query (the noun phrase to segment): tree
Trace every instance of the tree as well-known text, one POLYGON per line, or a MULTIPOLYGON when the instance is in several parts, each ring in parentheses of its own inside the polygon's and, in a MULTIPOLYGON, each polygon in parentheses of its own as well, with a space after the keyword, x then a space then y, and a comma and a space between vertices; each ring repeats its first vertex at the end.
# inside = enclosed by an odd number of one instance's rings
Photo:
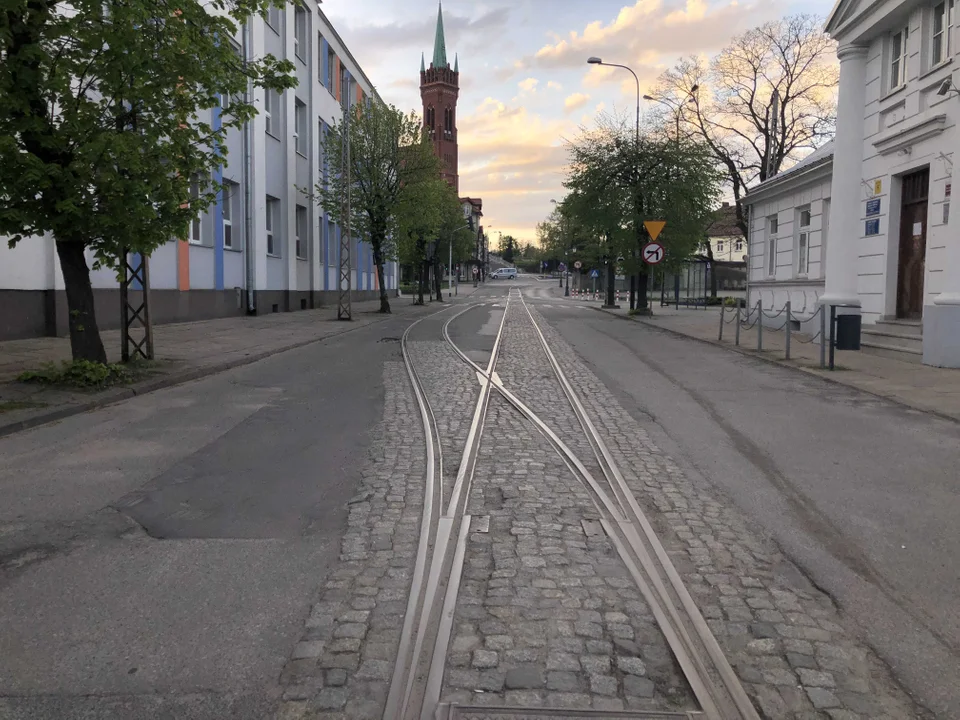
POLYGON ((684 60, 660 77, 656 94, 677 113, 686 133, 693 134, 705 143, 726 174, 736 203, 738 225, 746 238, 748 229, 741 200, 752 183, 765 180, 830 138, 835 128, 837 86, 840 74, 835 62, 835 43, 823 33, 821 19, 808 15, 798 15, 765 24, 738 37, 708 64, 696 56, 684 60), (778 98, 775 118, 772 112, 774 93, 778 98))
POLYGON ((97 324, 86 252, 93 251, 93 267, 119 268, 126 250, 147 254, 174 237, 183 237, 189 222, 214 202, 222 187, 210 179, 212 171, 226 162, 226 135, 257 114, 246 95, 249 84, 281 90, 295 85, 292 63, 269 56, 247 64, 232 48, 231 40, 241 22, 267 9, 268 0, 181 0, 175 6, 153 0, 9 0, 0 19, 0 232, 8 236, 11 248, 29 236, 53 235, 65 285, 73 359, 107 361, 97 324), (211 112, 221 98, 230 98, 218 129, 212 128, 211 112))
POLYGON ((384 263, 397 255, 396 240, 401 232, 408 232, 422 220, 416 216, 425 212, 438 190, 433 181, 439 177, 440 166, 421 121, 415 114, 406 115, 395 107, 373 100, 352 106, 348 125, 343 120, 328 131, 322 142, 325 161, 328 167, 325 179, 316 188, 316 196, 335 222, 342 223, 346 220, 344 199, 348 181, 342 148, 348 126, 350 142, 350 164, 349 183, 351 195, 350 229, 363 241, 371 244, 380 286, 380 313, 391 313, 384 277, 384 263))
POLYGON ((513 236, 509 235, 504 235, 500 237, 499 244, 499 252, 504 262, 511 264, 514 262, 514 258, 517 242, 513 236))
POLYGON ((666 246, 668 257, 675 262, 686 260, 700 245, 711 216, 711 210, 719 200, 721 179, 708 147, 690 138, 672 139, 649 133, 640 136, 638 145, 632 128, 618 118, 602 116, 597 128, 584 131, 569 147, 570 159, 565 187, 570 191, 558 210, 577 238, 578 254, 607 265, 608 302, 612 301, 614 267, 622 256, 625 273, 639 274, 640 307, 645 307, 648 267, 640 260, 640 251, 649 239, 644 227, 645 220, 667 220, 667 228, 659 239, 666 246))

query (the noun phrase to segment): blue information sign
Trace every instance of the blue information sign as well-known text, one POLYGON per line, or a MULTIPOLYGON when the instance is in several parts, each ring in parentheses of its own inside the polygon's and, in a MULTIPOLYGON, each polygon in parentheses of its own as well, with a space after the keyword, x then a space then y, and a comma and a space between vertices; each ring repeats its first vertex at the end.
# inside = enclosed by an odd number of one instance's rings
POLYGON ((590 273, 590 277, 593 278, 599 278, 600 274, 598 270, 597 269, 593 269, 590 273))
POLYGON ((866 206, 866 216, 870 217, 879 215, 881 211, 881 198, 876 198, 867 201, 866 206))
POLYGON ((867 220, 865 224, 865 236, 874 236, 880 234, 880 223, 879 219, 875 219, 871 220, 867 220))

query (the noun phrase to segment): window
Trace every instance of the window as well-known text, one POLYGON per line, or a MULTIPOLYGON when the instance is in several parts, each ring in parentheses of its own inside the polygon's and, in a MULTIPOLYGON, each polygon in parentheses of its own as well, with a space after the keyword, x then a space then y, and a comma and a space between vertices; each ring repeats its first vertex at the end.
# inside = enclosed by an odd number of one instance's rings
POLYGON ((299 59, 304 60, 307 50, 307 10, 298 4, 295 8, 294 49, 295 54, 299 59))
POLYGON ((810 208, 802 208, 798 213, 797 260, 797 274, 801 276, 807 276, 809 269, 809 247, 811 216, 810 208))
POLYGON ((767 273, 769 277, 775 276, 776 272, 777 234, 779 229, 778 216, 773 216, 768 219, 767 261, 767 273))
MULTIPOLYGON (((197 214, 191 220, 188 232, 188 241, 193 244, 201 244, 202 240, 201 235, 201 229, 202 225, 200 216, 197 214)), ((192 200, 199 200, 200 190, 200 183, 199 176, 194 176, 191 180, 189 192, 192 200)))
POLYGON ((905 28, 891 36, 890 69, 889 90, 894 90, 904 85, 906 79, 907 61, 907 51, 908 29, 905 28))
POLYGON ((276 138, 280 125, 280 97, 276 90, 266 88, 264 98, 265 131, 276 138))
POLYGON ((296 247, 296 257, 300 259, 306 259, 307 221, 307 211, 305 207, 297 205, 295 213, 296 247))
POLYGON ((949 58, 951 50, 951 37, 954 6, 954 0, 945 0, 934 7, 933 12, 931 43, 932 49, 932 65, 937 65, 949 58))
POLYGON ((344 66, 341 65, 341 75, 340 79, 341 95, 341 104, 344 108, 349 107, 349 78, 347 70, 344 66))
POLYGON ((327 56, 327 72, 325 85, 331 94, 334 94, 335 88, 334 82, 335 76, 336 53, 328 45, 327 56))
POLYGON ((719 253, 723 253, 724 251, 725 244, 723 240, 719 240, 716 244, 718 254, 719 253))
POLYGON ((300 154, 306 156, 307 148, 307 109, 305 104, 297 98, 295 101, 295 121, 294 138, 296 151, 300 154))
POLYGON ((735 251, 739 253, 743 251, 743 241, 739 240, 735 242, 735 251))
POLYGON ((279 210, 280 200, 267 196, 266 203, 266 211, 265 215, 266 227, 267 253, 269 255, 279 256, 275 240, 275 233, 277 229, 277 223, 279 219, 279 210))
POLYGON ((279 34, 280 28, 280 9, 272 4, 268 9, 264 17, 267 24, 275 31, 279 34))
POLYGON ((239 185, 233 182, 225 181, 223 185, 222 196, 223 245, 225 249, 233 249, 233 244, 232 236, 234 209, 237 207, 239 198, 239 185))
POLYGON ((317 35, 317 42, 316 46, 317 50, 316 54, 317 62, 317 74, 318 80, 322 85, 325 81, 323 70, 323 64, 325 57, 322 51, 323 45, 323 38, 322 34, 318 32, 317 35))

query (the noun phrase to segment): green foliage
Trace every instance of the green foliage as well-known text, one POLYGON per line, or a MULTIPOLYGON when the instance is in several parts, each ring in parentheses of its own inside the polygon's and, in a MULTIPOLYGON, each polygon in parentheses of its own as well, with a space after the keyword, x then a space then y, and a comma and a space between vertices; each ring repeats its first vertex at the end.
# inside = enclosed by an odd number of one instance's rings
POLYGON ((499 244, 499 253, 505 262, 511 264, 515 262, 515 256, 518 245, 517 239, 510 235, 504 235, 500 237, 499 244))
POLYGON ((668 225, 659 239, 666 248, 666 267, 679 265, 695 252, 701 243, 720 195, 721 176, 707 147, 691 140, 671 139, 645 134, 636 139, 634 128, 611 118, 602 118, 598 128, 584 131, 570 147, 571 160, 565 185, 570 192, 559 207, 553 231, 545 234, 550 242, 568 246, 575 242, 578 257, 592 264, 624 256, 623 270, 630 274, 646 269, 639 257, 639 249, 650 240, 642 224, 647 220, 666 220, 668 225))
MULTIPOLYGON (((440 165, 419 118, 414 114, 406 115, 395 107, 375 100, 353 106, 343 120, 330 130, 321 142, 325 164, 325 179, 316 188, 315 198, 327 209, 334 221, 342 224, 349 219, 352 234, 371 244, 378 272, 382 272, 383 262, 401 257, 407 241, 426 229, 438 227, 442 219, 439 209, 442 189, 439 184, 440 165), (350 136, 350 163, 348 174, 343 150, 345 139, 350 136), (351 194, 351 217, 346 217, 344 200, 348 186, 351 194)), ((386 304, 386 288, 381 281, 381 302, 386 304)))
POLYGON ((53 363, 47 363, 41 366, 39 370, 22 372, 16 379, 21 382, 49 385, 59 385, 84 389, 101 388, 111 385, 128 381, 132 378, 132 374, 128 368, 119 364, 106 364, 83 360, 75 360, 71 362, 63 361, 59 367, 53 363))
POLYGON ((183 237, 189 222, 213 202, 220 188, 209 180, 212 171, 226 161, 225 134, 257 114, 252 102, 243 102, 248 83, 280 90, 294 86, 293 64, 270 56, 245 64, 229 42, 243 20, 266 9, 268 0, 182 0, 174 6, 149 0, 85 0, 32 2, 9 0, 0 19, 0 49, 4 58, 0 78, 0 233, 9 236, 11 247, 28 236, 50 233, 59 241, 79 242, 94 249, 96 264, 116 268, 122 247, 147 254, 174 237, 183 237), (230 98, 219 129, 213 129, 212 115, 219 96, 230 98), (192 177, 202 177, 200 197, 190 197, 192 177))

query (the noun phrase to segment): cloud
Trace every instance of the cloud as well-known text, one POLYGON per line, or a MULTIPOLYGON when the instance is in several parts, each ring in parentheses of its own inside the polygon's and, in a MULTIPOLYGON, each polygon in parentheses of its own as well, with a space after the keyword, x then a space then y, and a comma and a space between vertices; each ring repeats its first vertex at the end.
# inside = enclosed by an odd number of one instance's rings
POLYGON ((526 92, 535 92, 537 86, 539 81, 536 78, 530 77, 518 83, 520 89, 526 92))
POLYGON ((552 81, 548 81, 547 86, 548 89, 558 90, 558 91, 563 89, 563 87, 560 83, 550 80, 552 81))
MULTIPOLYGON (((661 71, 657 63, 661 56, 719 50, 733 36, 763 21, 784 14, 784 0, 756 0, 744 3, 728 0, 723 4, 711 5, 703 0, 687 0, 682 7, 674 9, 675 3, 667 3, 663 0, 636 0, 635 4, 622 7, 616 17, 609 22, 595 21, 589 23, 580 31, 573 30, 563 35, 552 33, 552 40, 534 53, 526 55, 514 64, 512 72, 532 68, 566 69, 585 68, 587 57, 598 54, 610 60, 629 65, 636 71, 638 66, 661 71)), ((611 68, 593 67, 590 71, 595 82, 612 80, 611 68)))
POLYGON ((582 107, 590 100, 590 96, 586 94, 577 92, 567 97, 564 102, 565 111, 568 113, 572 112, 582 107))

